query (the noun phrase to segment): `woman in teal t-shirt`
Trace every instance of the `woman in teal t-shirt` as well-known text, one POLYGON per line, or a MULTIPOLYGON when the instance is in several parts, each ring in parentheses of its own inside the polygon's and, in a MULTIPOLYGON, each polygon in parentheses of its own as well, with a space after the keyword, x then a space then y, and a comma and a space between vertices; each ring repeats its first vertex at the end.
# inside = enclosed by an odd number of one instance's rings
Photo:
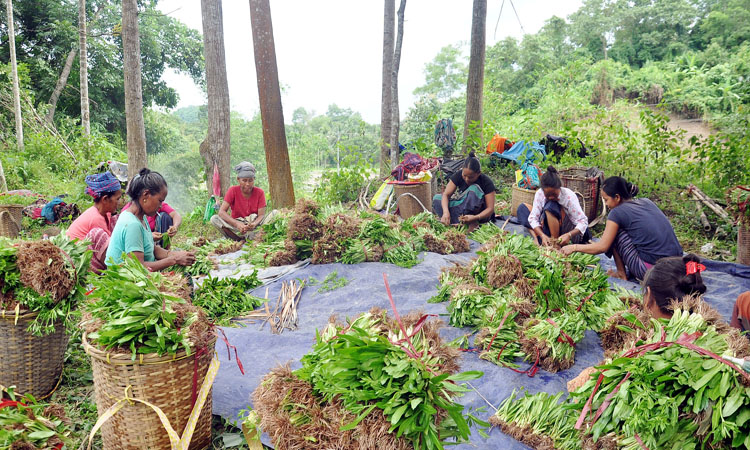
POLYGON ((127 193, 131 200, 131 205, 121 213, 112 234, 106 256, 106 263, 111 266, 122 263, 124 254, 132 254, 147 268, 153 271, 158 271, 176 264, 186 266, 192 265, 195 261, 195 256, 194 252, 176 251, 168 251, 154 244, 153 237, 145 216, 155 214, 161 206, 168 193, 167 184, 162 175, 144 168, 129 183, 127 193))

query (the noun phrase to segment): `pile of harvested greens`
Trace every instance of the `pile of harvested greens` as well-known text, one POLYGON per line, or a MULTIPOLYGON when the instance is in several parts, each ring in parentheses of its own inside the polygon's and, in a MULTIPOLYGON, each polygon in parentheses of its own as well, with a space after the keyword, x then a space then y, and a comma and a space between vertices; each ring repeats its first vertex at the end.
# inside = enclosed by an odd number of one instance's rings
POLYGON ((248 252, 245 258, 252 264, 259 267, 287 265, 310 257, 313 264, 326 264, 336 262, 355 264, 366 262, 385 262, 407 268, 418 264, 417 254, 423 250, 444 254, 469 252, 469 242, 465 235, 458 230, 443 225, 433 214, 425 212, 415 215, 399 224, 389 216, 384 217, 365 212, 355 216, 342 208, 321 208, 312 200, 300 199, 292 213, 282 213, 271 222, 261 227, 254 240, 247 246, 248 252))
POLYGON ((266 376, 253 395, 254 405, 261 418, 260 427, 269 434, 276 448, 298 449, 310 447, 352 449, 388 448, 393 449, 441 449, 448 443, 467 442, 470 434, 469 427, 474 423, 485 424, 464 411, 464 407, 454 401, 454 397, 468 390, 456 382, 479 378, 482 372, 457 373, 457 351, 443 344, 438 333, 440 322, 417 313, 393 320, 383 310, 373 309, 347 324, 331 323, 317 335, 313 350, 302 358, 302 368, 293 372, 287 367, 275 369, 266 376))
POLYGON ((52 449, 73 448, 74 443, 70 437, 70 420, 65 416, 64 406, 57 404, 46 404, 38 402, 29 394, 18 399, 12 388, 0 388, 0 448, 15 450, 52 449))
POLYGON ((429 302, 449 301, 450 325, 457 327, 472 327, 479 332, 474 344, 481 357, 500 365, 515 368, 514 360, 521 355, 533 365, 527 372, 533 376, 538 367, 554 372, 571 367, 574 362, 575 346, 583 338, 585 329, 600 331, 611 324, 606 320, 627 308, 622 299, 633 297, 626 291, 612 291, 609 287, 606 274, 599 267, 595 256, 580 254, 565 256, 557 250, 537 246, 529 237, 481 228, 481 235, 476 238, 486 241, 476 259, 467 266, 450 268, 441 273, 438 293, 429 302))
POLYGON ((750 375, 726 358, 743 358, 750 355, 750 342, 722 321, 718 313, 699 299, 688 298, 674 306, 672 319, 651 319, 643 328, 636 326, 633 331, 637 337, 611 359, 596 367, 589 380, 560 404, 561 394, 554 396, 544 393, 517 398, 515 393, 503 403, 491 421, 507 433, 536 448, 577 449, 581 448, 672 449, 750 447, 750 375))
POLYGON ((69 240, 63 233, 49 240, 29 241, 13 241, 0 237, 0 310, 12 311, 16 314, 23 312, 34 312, 39 315, 30 323, 28 331, 36 335, 51 334, 55 329, 56 324, 61 324, 70 318, 71 313, 85 294, 91 254, 84 243, 69 240))
POLYGON ((121 265, 108 267, 104 273, 93 281, 94 289, 90 296, 91 301, 85 305, 84 326, 90 341, 104 349, 124 353, 131 352, 134 361, 137 353, 175 354, 183 348, 189 354, 193 348, 203 348, 209 346, 214 336, 214 328, 208 321, 204 311, 185 300, 163 292, 164 284, 159 273, 149 273, 135 257, 128 256, 121 265))
POLYGON ((231 319, 242 315, 255 309, 267 300, 248 294, 247 292, 261 285, 256 270, 249 275, 242 276, 238 278, 215 278, 210 276, 204 279, 195 293, 193 304, 203 309, 211 320, 215 321, 217 325, 224 326, 231 324, 231 319))

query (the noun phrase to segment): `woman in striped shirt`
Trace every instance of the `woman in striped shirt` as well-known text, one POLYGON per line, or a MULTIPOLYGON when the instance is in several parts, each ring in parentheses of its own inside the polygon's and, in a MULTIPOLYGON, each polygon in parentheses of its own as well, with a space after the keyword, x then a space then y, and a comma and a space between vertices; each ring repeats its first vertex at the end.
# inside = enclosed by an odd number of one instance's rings
POLYGON ((547 170, 540 178, 540 187, 534 197, 533 205, 523 204, 519 205, 517 212, 517 217, 521 224, 530 229, 530 233, 537 243, 547 246, 552 243, 551 238, 556 239, 559 245, 588 242, 590 238, 590 233, 588 229, 588 220, 581 207, 577 197, 573 191, 562 186, 562 180, 554 166, 549 166, 547 170))

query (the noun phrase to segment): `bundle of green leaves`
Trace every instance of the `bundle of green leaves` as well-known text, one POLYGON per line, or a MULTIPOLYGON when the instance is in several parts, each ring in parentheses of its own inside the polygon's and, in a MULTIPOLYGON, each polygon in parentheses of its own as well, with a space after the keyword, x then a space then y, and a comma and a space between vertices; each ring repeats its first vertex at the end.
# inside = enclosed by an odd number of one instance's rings
POLYGON ((408 439, 418 449, 442 449, 447 442, 467 442, 470 435, 469 426, 478 419, 470 415, 464 415, 464 407, 454 401, 454 397, 468 391, 457 382, 474 379, 482 376, 482 372, 466 372, 453 375, 443 369, 445 351, 441 351, 439 335, 434 331, 432 336, 426 337, 421 320, 406 327, 389 320, 384 313, 364 313, 347 326, 331 324, 321 333, 317 334, 313 350, 302 358, 302 368, 294 372, 296 376, 312 385, 313 391, 325 402, 339 400, 346 409, 357 416, 355 421, 344 426, 341 431, 353 428, 377 407, 390 424, 389 432, 408 439))
POLYGON ((493 293, 479 288, 471 288, 471 285, 460 285, 453 290, 450 303, 446 308, 449 314, 449 325, 456 327, 478 327, 484 324, 489 324, 496 317, 499 310, 503 309, 505 302, 502 292, 498 291, 493 293))
POLYGON ((175 354, 182 348, 189 354, 193 346, 202 344, 203 337, 200 333, 207 332, 205 314, 182 299, 160 292, 155 282, 156 274, 151 275, 139 261, 131 255, 125 258, 121 265, 110 266, 100 277, 94 279, 93 301, 87 304, 85 310, 94 318, 86 325, 89 340, 104 349, 118 351, 130 351, 134 361, 137 353, 175 354))
MULTIPOLYGON (((17 263, 19 251, 26 252, 27 245, 20 246, 22 241, 13 241, 6 238, 0 238, 0 298, 0 309, 14 310, 17 315, 22 311, 37 312, 36 316, 29 326, 28 331, 36 335, 44 335, 54 332, 56 323, 69 320, 78 303, 85 298, 87 279, 92 253, 83 242, 71 241, 62 233, 50 239, 52 246, 40 247, 48 251, 57 247, 60 251, 57 260, 35 261, 34 267, 28 264, 24 265, 24 271, 31 271, 26 278, 31 278, 28 285, 24 284, 23 277, 17 263), (70 289, 64 297, 58 298, 53 291, 55 286, 46 285, 43 272, 47 272, 50 264, 60 263, 61 267, 55 267, 58 276, 62 276, 70 289)), ((23 242, 36 248, 45 241, 29 241, 23 242)), ((37 255, 20 255, 24 258, 33 258, 37 255)), ((63 281, 56 277, 54 281, 63 281)))
POLYGON ((17 397, 12 388, 0 388, 0 448, 7 449, 24 449, 28 448, 45 449, 68 448, 72 448, 74 444, 71 438, 70 422, 64 414, 64 409, 62 405, 39 403, 30 393, 22 397, 17 397))
POLYGON ((495 236, 503 232, 501 229, 494 224, 489 222, 484 224, 477 228, 468 235, 469 238, 481 244, 483 244, 487 242, 495 236))
POLYGON ((750 354, 750 345, 745 337, 715 318, 721 317, 711 308, 685 299, 682 304, 677 304, 671 319, 651 319, 648 329, 633 346, 610 361, 597 367, 583 386, 570 394, 568 401, 558 405, 559 395, 554 398, 545 393, 518 399, 513 396, 504 402, 491 422, 520 429, 522 433, 534 432, 539 439, 549 439, 555 448, 624 448, 629 449, 654 448, 683 449, 749 447, 750 440, 750 374, 733 364, 727 357, 742 358, 750 354))
POLYGON ((451 293, 455 287, 464 282, 464 280, 447 271, 441 273, 438 280, 438 291, 436 295, 427 300, 428 303, 440 303, 448 301, 451 299, 451 293))
POLYGON ((555 372, 573 367, 574 362, 576 343, 583 338, 586 326, 583 315, 579 312, 564 313, 551 317, 538 319, 534 318, 528 320, 524 325, 520 341, 522 350, 526 355, 527 360, 550 372, 555 372))
POLYGON ((256 269, 249 275, 241 276, 237 278, 215 278, 210 276, 204 279, 195 293, 193 304, 203 309, 211 320, 221 326, 231 325, 231 319, 237 317, 255 309, 268 300, 248 294, 248 292, 262 284, 258 278, 256 269))
POLYGON ((517 312, 507 304, 500 306, 497 310, 492 324, 481 328, 474 341, 474 345, 480 352, 480 358, 505 367, 519 367, 513 362, 518 358, 524 357, 518 338, 518 326, 516 320, 517 312))
POLYGON ((441 222, 437 217, 437 216, 430 212, 425 211, 405 219, 401 224, 401 229, 406 232, 413 234, 415 234, 419 228, 424 228, 430 230, 436 234, 441 234, 448 230, 448 227, 441 222))
POLYGON ((346 248, 341 256, 340 261, 345 264, 357 264, 365 262, 379 262, 383 256, 383 249, 381 245, 369 239, 350 239, 345 245, 346 248))

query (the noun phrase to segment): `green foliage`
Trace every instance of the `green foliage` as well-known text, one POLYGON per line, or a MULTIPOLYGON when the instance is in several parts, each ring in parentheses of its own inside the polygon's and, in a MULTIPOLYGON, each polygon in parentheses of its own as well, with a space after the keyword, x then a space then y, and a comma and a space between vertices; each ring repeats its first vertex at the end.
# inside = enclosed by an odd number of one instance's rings
POLYGON ((406 336, 395 326, 388 326, 383 317, 367 313, 360 316, 347 327, 337 327, 332 324, 317 336, 313 350, 302 358, 302 368, 294 372, 301 379, 310 382, 315 393, 327 402, 335 398, 341 400, 345 408, 358 416, 352 424, 344 424, 344 429, 351 429, 375 408, 380 409, 391 425, 390 431, 409 440, 419 449, 441 449, 449 442, 467 442, 470 434, 469 427, 475 420, 472 416, 466 417, 463 412, 464 407, 453 401, 453 397, 469 391, 462 386, 454 383, 479 378, 482 372, 466 372, 454 375, 440 372, 440 358, 431 355, 422 331, 406 336), (439 410, 448 414, 439 423, 437 417, 439 410), (393 344, 403 338, 408 344, 393 344), (393 340, 389 339, 387 332, 394 333, 393 340))
POLYGON ((339 169, 329 169, 324 172, 314 191, 315 199, 319 202, 325 204, 343 203, 356 201, 361 191, 373 176, 373 171, 372 166, 364 162, 357 162, 351 159, 344 162, 345 166, 339 169))
POLYGON ((222 326, 230 325, 232 319, 255 309, 267 300, 249 294, 246 292, 261 285, 255 270, 249 275, 241 276, 237 278, 215 278, 210 276, 204 279, 195 294, 193 304, 204 309, 211 320, 222 326))
POLYGON ((321 282, 310 276, 308 284, 313 285, 320 283, 320 286, 317 291, 319 293, 329 292, 342 287, 348 285, 349 280, 344 277, 338 277, 337 271, 330 272, 321 282))
POLYGON ((9 402, 0 409, 0 447, 5 448, 21 448, 25 445, 31 445, 35 448, 52 448, 52 443, 61 442, 69 447, 73 446, 70 436, 69 424, 66 417, 58 417, 52 409, 46 409, 49 405, 37 401, 31 394, 27 394, 22 397, 15 395, 13 387, 0 389, 0 398, 9 398, 0 402, 1 403, 9 402))
POLYGON ((183 347, 189 355, 191 345, 188 339, 186 330, 197 318, 195 314, 182 318, 182 323, 176 324, 177 316, 174 305, 185 301, 160 292, 145 267, 134 256, 130 255, 124 259, 123 264, 108 267, 104 273, 93 281, 95 299, 85 307, 93 317, 104 322, 98 331, 88 334, 89 339, 105 349, 117 348, 130 350, 134 361, 137 353, 145 354, 154 353, 161 355, 168 353, 175 354, 183 347))

